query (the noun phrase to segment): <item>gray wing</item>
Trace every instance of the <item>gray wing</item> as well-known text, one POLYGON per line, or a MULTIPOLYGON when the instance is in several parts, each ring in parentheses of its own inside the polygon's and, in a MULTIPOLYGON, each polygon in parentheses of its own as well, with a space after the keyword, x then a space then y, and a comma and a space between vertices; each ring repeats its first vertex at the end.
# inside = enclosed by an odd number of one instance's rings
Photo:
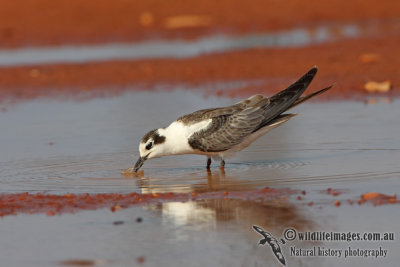
POLYGON ((195 133, 189 138, 189 145, 193 148, 205 152, 217 152, 224 151, 239 143, 255 129, 263 120, 262 110, 258 107, 254 108, 247 108, 236 113, 221 115, 213 118, 209 126, 205 129, 195 133))
POLYGON ((215 119, 221 117, 229 116, 240 112, 247 108, 258 107, 259 102, 266 99, 263 95, 254 95, 247 99, 241 101, 231 106, 218 108, 206 109, 201 110, 182 116, 176 120, 182 122, 185 124, 193 124, 203 120, 210 119, 215 119))
POLYGON ((194 118, 213 119, 208 127, 193 134, 189 139, 189 143, 192 148, 205 152, 219 152, 227 150, 240 143, 247 136, 270 124, 276 118, 286 110, 318 94, 318 92, 309 97, 305 97, 296 102, 300 97, 308 86, 317 72, 317 68, 315 67, 286 89, 269 98, 258 95, 253 96, 230 107, 198 111, 180 118, 181 121, 189 123, 194 118))

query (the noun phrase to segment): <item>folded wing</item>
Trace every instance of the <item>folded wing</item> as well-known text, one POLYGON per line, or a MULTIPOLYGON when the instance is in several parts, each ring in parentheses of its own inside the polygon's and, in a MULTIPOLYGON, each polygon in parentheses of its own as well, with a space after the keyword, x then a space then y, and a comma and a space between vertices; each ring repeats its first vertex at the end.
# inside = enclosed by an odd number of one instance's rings
POLYGON ((308 99, 325 91, 331 87, 326 88, 307 96, 300 98, 314 77, 318 69, 314 67, 304 75, 300 79, 284 90, 268 98, 261 95, 255 95, 232 106, 223 108, 203 110, 181 117, 179 120, 185 123, 193 122, 197 120, 208 119, 212 120, 208 127, 193 134, 189 139, 189 143, 192 148, 204 152, 219 152, 227 150, 240 143, 249 135, 274 122, 275 119, 288 109, 308 99))

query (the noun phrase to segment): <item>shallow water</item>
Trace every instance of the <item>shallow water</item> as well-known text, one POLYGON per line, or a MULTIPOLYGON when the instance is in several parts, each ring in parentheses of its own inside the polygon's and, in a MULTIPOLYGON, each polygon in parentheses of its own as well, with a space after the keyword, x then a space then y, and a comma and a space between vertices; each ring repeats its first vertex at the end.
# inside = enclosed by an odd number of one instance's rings
POLYGON ((135 43, 116 43, 74 46, 46 47, 36 47, 4 50, 0 50, 0 66, 14 66, 39 64, 92 62, 110 60, 127 60, 148 58, 185 58, 198 56, 202 54, 258 48, 274 48, 301 47, 342 40, 357 38, 373 37, 397 34, 400 28, 400 19, 383 21, 361 21, 345 24, 338 24, 328 23, 321 26, 309 25, 305 27, 276 32, 258 33, 253 33, 242 36, 230 36, 219 34, 204 37, 194 41, 176 40, 154 40, 135 43))
MULTIPOLYGON (((73 259, 86 259, 94 261, 92 265, 123 266, 138 264, 144 259, 145 266, 173 265, 188 266, 218 265, 249 266, 279 265, 268 247, 257 246, 260 236, 251 229, 252 224, 260 225, 279 239, 285 228, 294 227, 298 230, 377 232, 398 232, 398 205, 348 205, 346 200, 357 200, 362 193, 378 192, 390 195, 397 194, 400 183, 400 169, 398 163, 400 156, 399 127, 400 101, 367 105, 361 102, 307 103, 292 110, 300 115, 260 139, 250 147, 228 160, 223 173, 215 162, 210 174, 205 171, 205 157, 192 155, 157 159, 145 162, 143 177, 123 177, 120 171, 131 166, 138 157, 137 147, 141 137, 149 130, 166 125, 181 115, 202 108, 227 105, 236 102, 231 99, 207 97, 193 91, 177 90, 172 92, 139 93, 131 92, 120 96, 83 101, 40 99, 5 106, 8 111, 0 113, 1 132, 0 137, 0 193, 41 192, 58 194, 73 193, 145 193, 176 192, 250 191, 267 187, 305 191, 305 195, 296 192, 291 199, 267 202, 242 199, 218 198, 184 202, 172 201, 145 205, 121 210, 114 213, 106 209, 49 217, 42 214, 10 216, 0 218, 0 257, 5 266, 49 266, 73 259), (326 193, 326 188, 333 188, 342 194, 335 196, 326 193), (338 208, 332 204, 338 199, 343 204, 338 208), (114 221, 122 221, 122 225, 114 225, 114 221), (135 220, 139 217, 144 220, 140 224, 135 220)), ((368 258, 336 259, 332 257, 303 258, 290 256, 289 243, 283 249, 289 265, 326 266, 346 265, 357 266, 375 266, 378 262, 391 267, 400 259, 397 252, 400 244, 397 240, 390 242, 320 242, 316 244, 328 247, 376 248, 383 247, 389 250, 388 258, 378 260, 368 258)), ((296 243, 300 247, 310 244, 296 243)))
MULTIPOLYGON (((168 191, 176 189, 190 191, 198 183, 206 183, 207 174, 204 170, 205 157, 194 155, 167 157, 147 161, 143 168, 146 173, 142 179, 149 183, 138 188, 133 179, 125 179, 120 172, 134 163, 138 156, 137 146, 142 136, 149 130, 167 125, 179 116, 197 109, 232 104, 235 100, 211 97, 205 98, 200 94, 181 90, 172 92, 144 93, 128 93, 118 97, 89 100, 83 102, 40 99, 9 106, 6 112, 0 113, 0 123, 2 127, 0 142, 1 185, 0 192, 9 193, 32 191, 44 191, 58 193, 80 190, 84 192, 126 192, 146 190, 162 191, 165 185, 168 191)), ((353 184, 359 181, 397 178, 400 171, 397 164, 400 153, 397 119, 400 114, 398 101, 386 104, 367 105, 361 102, 345 102, 311 103, 298 107, 293 111, 300 114, 283 126, 275 129, 227 162, 225 177, 232 185, 237 184, 295 186, 311 184, 325 186, 332 183, 353 184)), ((213 162, 215 172, 219 163, 213 162)))

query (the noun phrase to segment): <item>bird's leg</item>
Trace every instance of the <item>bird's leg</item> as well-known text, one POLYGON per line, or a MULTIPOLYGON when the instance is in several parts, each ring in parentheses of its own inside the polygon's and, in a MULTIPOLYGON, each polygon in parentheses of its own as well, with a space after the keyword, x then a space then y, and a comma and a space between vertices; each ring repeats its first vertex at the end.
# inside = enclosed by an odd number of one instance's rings
POLYGON ((220 167, 220 170, 221 176, 224 180, 225 178, 225 171, 224 167, 220 167))
POLYGON ((207 160, 207 170, 210 170, 211 162, 211 158, 208 157, 207 160))
POLYGON ((225 163, 225 162, 222 158, 220 165, 220 169, 224 169, 225 163))

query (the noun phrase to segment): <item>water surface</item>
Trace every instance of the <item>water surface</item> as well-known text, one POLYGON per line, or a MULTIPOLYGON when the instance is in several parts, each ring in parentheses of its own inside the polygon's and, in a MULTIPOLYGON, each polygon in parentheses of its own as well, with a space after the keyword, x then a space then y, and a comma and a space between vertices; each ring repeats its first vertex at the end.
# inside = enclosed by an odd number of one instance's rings
MULTIPOLYGON (((104 209, 51 216, 42 214, 10 216, 0 218, 0 256, 5 266, 51 266, 73 259, 89 259, 98 265, 123 266, 138 264, 144 259, 144 266, 174 265, 185 266, 217 265, 222 266, 279 266, 269 248, 257 246, 260 236, 251 229, 252 224, 260 225, 280 239, 285 228, 294 227, 299 230, 396 232, 398 228, 398 205, 348 205, 347 200, 357 200, 361 194, 375 191, 391 195, 398 193, 400 173, 398 162, 400 156, 399 127, 398 120, 400 113, 399 101, 369 105, 359 102, 308 103, 293 109, 300 115, 258 140, 251 146, 227 161, 224 173, 219 170, 218 163, 214 163, 211 174, 205 170, 205 157, 193 155, 161 158, 145 162, 143 177, 129 178, 122 176, 120 171, 131 166, 138 156, 137 148, 140 138, 149 130, 167 125, 179 116, 197 109, 231 104, 236 100, 211 97, 205 98, 199 93, 179 89, 172 92, 139 93, 131 92, 120 96, 80 101, 41 98, 7 106, 7 111, 0 113, 1 132, 0 137, 0 193, 37 192, 57 194, 76 193, 147 193, 172 192, 187 193, 249 191, 270 187, 278 189, 305 190, 305 195, 298 193, 291 198, 272 201, 220 198, 184 202, 172 201, 138 206, 114 212, 104 209), (326 193, 327 188, 333 188, 342 194, 335 196, 326 193), (333 205, 335 200, 342 201, 340 208, 333 205)), ((375 242, 317 243, 329 247, 378 248, 382 246, 389 250, 389 257, 378 262, 392 267, 400 259, 398 254, 399 242, 375 242)), ((284 251, 290 266, 307 263, 308 266, 337 266, 337 259, 327 257, 307 258, 289 257, 289 243, 284 251)), ((340 265, 363 266, 375 266, 378 261, 374 259, 339 259, 340 265)))

